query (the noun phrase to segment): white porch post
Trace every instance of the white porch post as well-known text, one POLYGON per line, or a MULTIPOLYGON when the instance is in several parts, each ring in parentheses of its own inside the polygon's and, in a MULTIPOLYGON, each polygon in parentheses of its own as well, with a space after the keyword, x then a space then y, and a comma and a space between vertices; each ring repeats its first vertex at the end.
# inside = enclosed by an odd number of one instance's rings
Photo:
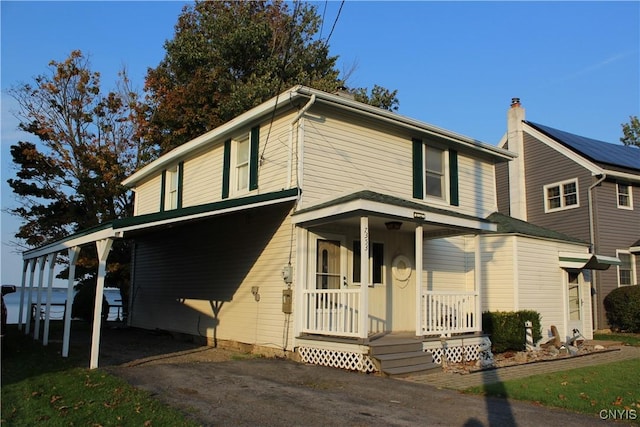
POLYGON ((22 330, 23 324, 24 304, 24 300, 26 288, 26 277, 28 270, 29 265, 31 260, 23 260, 23 270, 21 279, 20 296, 19 314, 18 319, 18 330, 22 330))
POLYGON ((481 299, 482 281, 482 253, 481 248, 482 240, 480 235, 475 235, 475 283, 474 290, 476 294, 475 315, 477 318, 475 323, 476 327, 476 331, 482 331, 482 303, 481 299))
POLYGON ((68 358, 70 339, 70 331, 72 312, 72 303, 75 274, 76 265, 80 251, 80 247, 73 247, 68 249, 69 267, 69 272, 66 304, 65 309, 63 341, 62 356, 68 358))
MULTIPOLYGON (((39 267, 40 271, 38 281, 38 292, 36 300, 35 324, 34 329, 34 339, 39 340, 40 326, 41 299, 44 278, 44 274, 46 258, 44 255, 39 258, 39 267)), ((31 304, 29 304, 30 312, 31 310, 31 304)))
POLYGON ((369 223, 367 215, 360 218, 360 229, 361 251, 360 264, 361 278, 360 301, 359 333, 359 337, 364 338, 368 338, 368 298, 369 276, 369 223))
POLYGON ((98 367, 98 362, 100 338, 103 292, 104 288, 104 283, 106 272, 106 261, 113 242, 114 241, 108 238, 106 239, 96 241, 99 262, 94 309, 94 315, 92 337, 91 359, 90 364, 90 369, 94 369, 98 367))
MULTIPOLYGON (((36 266, 37 262, 37 258, 33 258, 29 260, 31 273, 30 276, 28 293, 27 294, 27 307, 26 320, 25 318, 26 323, 25 334, 29 334, 31 326, 31 310, 32 292, 34 283, 36 266)), ((20 310, 23 310, 23 306, 21 304, 20 310)))
POLYGON ((43 345, 48 345, 49 332, 50 320, 50 314, 52 299, 52 291, 56 254, 55 252, 47 255, 47 261, 49 265, 48 281, 47 286, 47 296, 45 310, 45 319, 43 337, 43 345))
POLYGON ((423 226, 419 224, 416 226, 415 233, 415 289, 416 311, 416 335, 422 335, 422 281, 423 259, 423 226))
POLYGON ((295 303, 293 308, 294 314, 294 337, 298 337, 303 329, 306 325, 304 320, 307 316, 310 309, 305 299, 304 292, 308 287, 307 281, 308 277, 307 267, 308 263, 308 234, 307 230, 301 227, 296 227, 296 267, 294 270, 295 279, 294 286, 294 299, 295 303))

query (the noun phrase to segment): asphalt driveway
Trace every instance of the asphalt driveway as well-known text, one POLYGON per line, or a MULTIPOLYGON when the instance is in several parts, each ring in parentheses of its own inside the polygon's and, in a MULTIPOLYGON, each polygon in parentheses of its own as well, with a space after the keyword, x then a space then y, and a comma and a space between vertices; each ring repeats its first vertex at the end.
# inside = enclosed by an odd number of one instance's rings
POLYGON ((316 426, 426 426, 435 425, 458 426, 531 426, 550 425, 575 426, 604 425, 595 412, 592 416, 580 415, 521 402, 468 395, 413 382, 298 363, 283 359, 259 358, 225 350, 182 343, 162 335, 142 334, 138 331, 104 333, 100 359, 102 367, 137 387, 147 390, 160 400, 178 408, 203 425, 316 426))

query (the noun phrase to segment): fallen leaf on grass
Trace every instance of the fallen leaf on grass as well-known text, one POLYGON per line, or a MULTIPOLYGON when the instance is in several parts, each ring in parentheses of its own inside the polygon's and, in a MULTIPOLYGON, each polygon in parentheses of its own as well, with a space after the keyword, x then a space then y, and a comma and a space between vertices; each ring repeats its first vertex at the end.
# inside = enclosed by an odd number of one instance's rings
POLYGON ((56 395, 55 395, 51 397, 50 402, 50 403, 54 403, 62 398, 62 396, 56 395))
POLYGON ((145 426, 143 427, 150 427, 152 425, 151 420, 146 420, 143 425, 145 426))
POLYGON ((558 398, 561 400, 566 400, 566 396, 562 394, 561 394, 557 396, 559 397, 558 398))
POLYGON ((565 386, 569 383, 566 381, 564 381, 560 383, 562 386, 565 386))
POLYGON ((623 398, 619 396, 618 396, 614 402, 612 402, 612 405, 619 406, 622 404, 623 400, 623 398))

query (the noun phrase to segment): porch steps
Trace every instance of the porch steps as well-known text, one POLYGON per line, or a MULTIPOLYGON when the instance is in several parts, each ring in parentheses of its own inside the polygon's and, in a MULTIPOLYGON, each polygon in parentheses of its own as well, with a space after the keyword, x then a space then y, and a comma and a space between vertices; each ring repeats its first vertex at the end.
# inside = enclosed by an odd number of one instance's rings
POLYGON ((398 339, 388 340, 384 340, 374 341, 369 344, 370 348, 370 354, 375 363, 380 371, 389 376, 405 376, 435 372, 441 368, 438 364, 434 363, 431 354, 427 353, 422 350, 422 342, 417 340, 407 339, 398 339))

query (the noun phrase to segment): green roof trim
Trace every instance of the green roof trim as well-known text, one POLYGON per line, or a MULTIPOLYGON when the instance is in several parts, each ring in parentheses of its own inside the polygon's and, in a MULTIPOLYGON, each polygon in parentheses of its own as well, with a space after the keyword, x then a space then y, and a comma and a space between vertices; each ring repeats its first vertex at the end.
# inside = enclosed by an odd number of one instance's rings
POLYGON ((296 188, 255 195, 234 199, 226 199, 221 201, 200 205, 154 213, 125 218, 113 221, 113 226, 114 230, 134 226, 143 225, 166 220, 177 219, 209 212, 213 212, 224 209, 246 206, 258 203, 267 202, 297 196, 300 189, 296 188))
POLYGON ((497 225, 497 233, 520 234, 535 237, 558 240, 588 245, 588 242, 545 228, 520 220, 511 217, 494 211, 487 219, 497 225))

